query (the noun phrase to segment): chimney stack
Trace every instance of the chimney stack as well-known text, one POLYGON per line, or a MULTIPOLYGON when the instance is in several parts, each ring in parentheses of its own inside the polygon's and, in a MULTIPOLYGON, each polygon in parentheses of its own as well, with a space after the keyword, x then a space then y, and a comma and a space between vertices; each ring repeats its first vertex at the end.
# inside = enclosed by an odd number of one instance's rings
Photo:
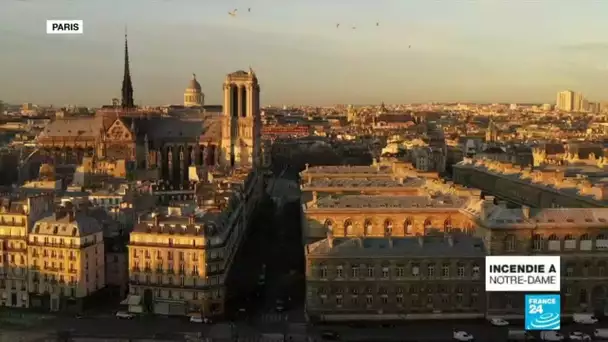
POLYGON ((334 241, 333 234, 332 234, 329 232, 328 231, 327 237, 328 245, 330 249, 333 248, 334 244, 334 241))
POLYGON ((75 214, 74 209, 67 211, 68 218, 68 222, 73 222, 75 217, 75 214))
POLYGON ((453 247, 454 245, 454 237, 451 235, 447 235, 446 238, 448 243, 450 247, 453 247))
POLYGON ((530 208, 531 207, 523 205, 521 209, 522 209, 522 214, 525 219, 530 219, 530 208))

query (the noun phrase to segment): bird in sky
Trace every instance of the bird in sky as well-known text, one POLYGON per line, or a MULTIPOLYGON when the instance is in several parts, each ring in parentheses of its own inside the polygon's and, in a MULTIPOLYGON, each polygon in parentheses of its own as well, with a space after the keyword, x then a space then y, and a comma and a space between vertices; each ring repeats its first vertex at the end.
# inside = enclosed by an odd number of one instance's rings
POLYGON ((236 15, 237 9, 232 10, 234 11, 228 12, 228 13, 230 16, 235 17, 236 15))
POLYGON ((379 22, 376 22, 376 26, 379 26, 379 22))
POLYGON ((251 8, 248 8, 248 12, 251 12, 251 8))
POLYGON ((411 44, 410 46, 409 44, 408 49, 411 48, 411 44))
POLYGON ((340 26, 339 22, 337 25, 336 23, 336 28, 339 28, 340 26))
POLYGON ((354 31, 357 27, 353 25, 352 28, 354 31))

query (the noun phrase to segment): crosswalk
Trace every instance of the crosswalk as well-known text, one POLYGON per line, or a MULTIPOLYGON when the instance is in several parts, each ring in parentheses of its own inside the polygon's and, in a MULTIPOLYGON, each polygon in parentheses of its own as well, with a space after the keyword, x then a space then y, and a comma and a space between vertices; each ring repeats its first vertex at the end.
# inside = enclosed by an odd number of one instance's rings
POLYGON ((269 312, 269 313, 258 314, 256 318, 256 321, 260 322, 269 323, 275 323, 284 322, 288 320, 288 315, 284 313, 269 312))

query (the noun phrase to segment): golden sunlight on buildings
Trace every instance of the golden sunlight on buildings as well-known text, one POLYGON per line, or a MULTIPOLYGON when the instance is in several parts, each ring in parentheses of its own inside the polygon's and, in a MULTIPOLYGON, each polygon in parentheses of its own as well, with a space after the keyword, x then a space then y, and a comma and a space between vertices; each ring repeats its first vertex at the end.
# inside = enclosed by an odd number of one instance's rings
POLYGON ((78 212, 69 207, 37 221, 28 238, 29 245, 28 250, 30 271, 29 276, 30 291, 32 295, 31 306, 57 311, 67 309, 73 309, 82 307, 84 298, 105 287, 104 248, 103 231, 98 221, 83 212, 78 212))
POLYGON ((17 307, 29 307, 29 299, 27 283, 28 266, 27 255, 27 236, 31 223, 49 210, 53 200, 53 195, 37 195, 20 201, 3 198, 0 204, 0 306, 17 307))
POLYGON ((194 313, 210 316, 222 315, 231 292, 231 278, 238 282, 238 275, 234 273, 233 263, 237 252, 243 240, 248 220, 260 199, 263 182, 257 173, 247 171, 223 175, 216 173, 211 182, 203 182, 196 186, 197 205, 190 200, 167 207, 157 208, 157 212, 141 215, 130 236, 129 248, 129 276, 130 294, 124 302, 131 312, 147 312, 165 315, 186 315, 194 313))

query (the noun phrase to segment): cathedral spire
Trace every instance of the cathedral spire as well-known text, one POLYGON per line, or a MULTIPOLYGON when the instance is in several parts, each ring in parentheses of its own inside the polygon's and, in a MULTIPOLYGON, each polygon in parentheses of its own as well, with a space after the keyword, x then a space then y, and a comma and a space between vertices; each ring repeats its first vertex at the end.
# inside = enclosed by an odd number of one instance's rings
POLYGON ((122 97, 121 104, 122 108, 134 108, 133 89, 131 77, 130 72, 129 62, 128 45, 127 32, 125 27, 125 36, 124 69, 124 74, 122 84, 122 97))

